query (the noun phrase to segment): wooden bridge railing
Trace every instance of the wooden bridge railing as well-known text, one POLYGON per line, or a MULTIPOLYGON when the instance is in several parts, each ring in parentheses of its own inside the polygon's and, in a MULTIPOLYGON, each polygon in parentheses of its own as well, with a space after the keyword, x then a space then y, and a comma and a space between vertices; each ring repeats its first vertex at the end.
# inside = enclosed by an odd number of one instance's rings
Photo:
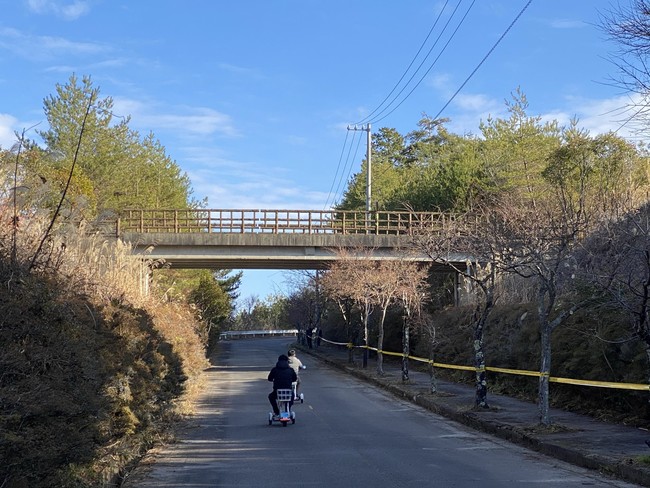
POLYGON ((140 209, 123 211, 117 222, 117 235, 127 232, 146 233, 267 233, 336 234, 412 234, 415 229, 422 227, 443 229, 448 222, 453 219, 453 215, 435 212, 379 211, 368 212, 361 211, 279 210, 208 209, 140 209))

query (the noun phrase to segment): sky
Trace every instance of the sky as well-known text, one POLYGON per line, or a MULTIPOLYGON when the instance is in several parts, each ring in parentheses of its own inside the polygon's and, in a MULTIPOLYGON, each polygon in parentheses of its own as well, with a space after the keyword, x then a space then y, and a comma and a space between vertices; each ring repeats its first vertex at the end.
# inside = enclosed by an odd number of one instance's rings
MULTIPOLYGON (((609 81, 617 72, 610 59, 616 48, 599 27, 599 16, 625 0, 411 0, 378 2, 371 0, 0 0, 0 147, 9 148, 15 141, 14 133, 28 128, 47 129, 42 101, 74 75, 91 77, 101 96, 113 98, 115 115, 131 115, 130 127, 144 136, 152 132, 190 179, 194 196, 214 209, 328 209, 340 198, 349 176, 359 171, 366 147, 360 131, 348 131, 354 124, 371 122, 371 131, 387 126, 405 134, 416 129, 421 116, 450 118, 447 129, 458 134, 479 134, 479 124, 489 117, 507 117, 506 102, 519 87, 529 101, 529 113, 566 124, 573 118, 594 134, 614 130, 627 137, 622 109, 630 99, 609 81)), ((245 271, 240 291, 242 300, 286 292, 294 278, 288 271, 245 271)), ((37 140, 33 129, 26 135, 37 140)))

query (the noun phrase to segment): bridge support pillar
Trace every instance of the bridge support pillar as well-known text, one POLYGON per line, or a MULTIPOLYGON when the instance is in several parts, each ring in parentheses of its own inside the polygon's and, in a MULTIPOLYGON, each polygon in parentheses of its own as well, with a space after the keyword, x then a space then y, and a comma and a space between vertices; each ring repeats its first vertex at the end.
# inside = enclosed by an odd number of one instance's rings
POLYGON ((150 283, 153 275, 153 271, 147 266, 140 266, 140 280, 139 278, 140 285, 140 296, 148 296, 150 292, 150 283))
POLYGON ((468 305, 472 303, 475 297, 475 292, 472 281, 466 277, 457 272, 454 275, 455 306, 459 306, 468 305))

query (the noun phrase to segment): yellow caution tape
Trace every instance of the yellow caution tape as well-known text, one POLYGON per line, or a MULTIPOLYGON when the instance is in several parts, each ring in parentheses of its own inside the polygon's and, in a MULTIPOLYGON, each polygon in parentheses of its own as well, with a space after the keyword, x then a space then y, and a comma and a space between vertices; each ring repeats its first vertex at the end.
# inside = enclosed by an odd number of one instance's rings
POLYGON ((650 385, 644 384, 621 383, 574 379, 555 377, 550 377, 549 381, 557 383, 570 384, 584 386, 589 386, 605 388, 635 390, 646 391, 650 390, 650 385))
POLYGON ((441 363, 432 362, 432 366, 439 368, 448 369, 452 369, 470 371, 475 371, 475 368, 470 366, 452 365, 441 363))
MULTIPOLYGON (((488 367, 478 368, 471 366, 454 365, 435 362, 429 359, 408 355, 407 358, 417 361, 427 363, 432 366, 437 368, 470 371, 487 371, 524 376, 543 377, 548 377, 550 382, 575 385, 617 389, 635 390, 644 391, 650 391, 650 385, 646 384, 620 383, 557 377, 553 377, 548 373, 543 373, 535 371, 510 369, 506 368, 488 367)), ((400 357, 404 357, 404 353, 399 353, 381 350, 370 346, 352 346, 352 344, 337 343, 326 341, 333 344, 344 345, 350 347, 364 348, 387 355, 400 357)))
POLYGON ((391 356, 397 356, 402 357, 404 356, 403 353, 398 353, 387 351, 381 351, 382 353, 383 354, 391 356))
POLYGON ((346 346, 350 347, 350 344, 346 343, 343 343, 331 341, 321 337, 321 341, 322 340, 325 342, 336 345, 346 346))

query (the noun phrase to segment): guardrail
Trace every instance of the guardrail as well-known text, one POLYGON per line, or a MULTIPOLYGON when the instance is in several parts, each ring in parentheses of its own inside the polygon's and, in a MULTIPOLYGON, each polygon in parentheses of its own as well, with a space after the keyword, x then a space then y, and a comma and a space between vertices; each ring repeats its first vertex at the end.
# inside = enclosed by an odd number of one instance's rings
POLYGON ((220 333, 219 340, 227 340, 245 338, 254 338, 274 336, 287 337, 295 337, 298 333, 297 329, 278 329, 274 330, 253 330, 231 331, 227 331, 220 333))
POLYGON ((435 212, 379 211, 367 212, 363 211, 279 210, 213 209, 134 209, 122 211, 117 221, 117 235, 126 232, 149 233, 287 233, 314 234, 412 234, 415 229, 425 226, 429 229, 442 229, 455 217, 451 214, 435 212))

